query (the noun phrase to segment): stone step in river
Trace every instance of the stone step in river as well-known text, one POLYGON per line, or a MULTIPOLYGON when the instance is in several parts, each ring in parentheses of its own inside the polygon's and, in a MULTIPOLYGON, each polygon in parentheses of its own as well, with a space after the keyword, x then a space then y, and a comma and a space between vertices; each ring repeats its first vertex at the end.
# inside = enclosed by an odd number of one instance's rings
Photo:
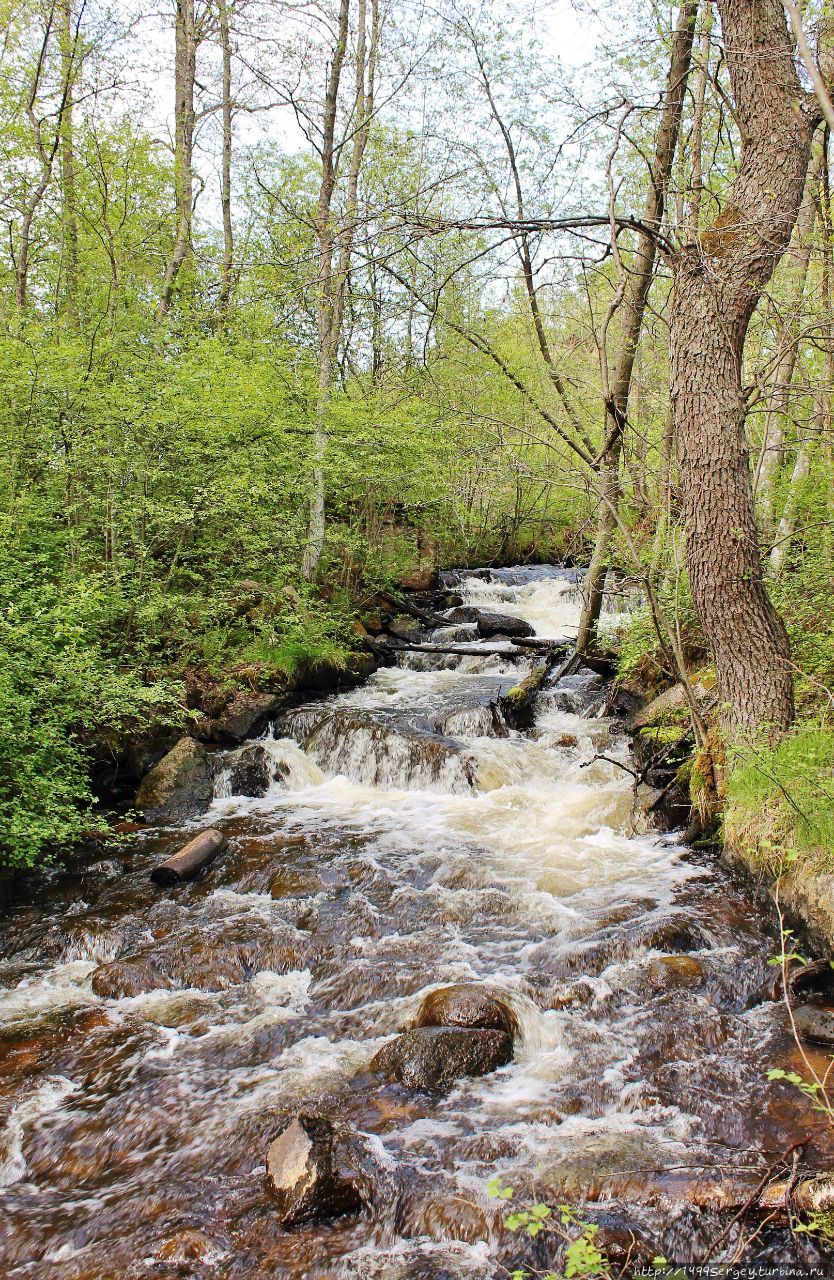
MULTIPOLYGON (((777 936, 748 889, 710 857, 686 849, 678 835, 649 830, 635 808, 626 734, 605 711, 607 690, 602 678, 582 669, 541 690, 532 729, 509 729, 497 703, 536 661, 498 652, 491 638, 489 655, 403 652, 359 689, 286 712, 261 740, 215 756, 215 801, 201 822, 143 831, 120 857, 46 875, 11 903, 3 918, 0 977, 0 1189, 3 1276, 61 1280, 161 1277, 492 1280, 514 1267, 555 1265, 552 1240, 523 1241, 500 1227, 504 1209, 484 1189, 496 1174, 515 1187, 517 1200, 571 1201, 600 1224, 600 1239, 622 1260, 636 1237, 639 1256, 700 1262, 733 1213, 710 1206, 709 1188, 725 1187, 728 1203, 741 1203, 778 1154, 805 1135, 807 1167, 830 1167, 834 1154, 823 1123, 798 1091, 767 1081, 767 1068, 797 1066, 783 1008, 768 998, 777 936), (364 1154, 362 1212, 282 1228, 265 1169, 270 1144, 299 1110, 350 1129, 364 1154), (478 1031, 495 1069, 449 1081, 442 1053, 470 1053, 465 1032, 428 1032, 439 1089, 416 1088, 393 1037, 412 1025, 430 993, 457 984, 478 987, 508 1012, 508 1026, 478 1031), (148 872, 203 825, 220 829, 229 845, 196 881, 159 890, 148 872)), ((466 606, 523 619, 544 639, 575 634, 579 605, 577 572, 540 567, 445 575, 466 606)), ((798 1247, 776 1221, 754 1243, 757 1259, 796 1262, 798 1247)), ((451 623, 439 631, 478 644, 477 626, 451 623)))

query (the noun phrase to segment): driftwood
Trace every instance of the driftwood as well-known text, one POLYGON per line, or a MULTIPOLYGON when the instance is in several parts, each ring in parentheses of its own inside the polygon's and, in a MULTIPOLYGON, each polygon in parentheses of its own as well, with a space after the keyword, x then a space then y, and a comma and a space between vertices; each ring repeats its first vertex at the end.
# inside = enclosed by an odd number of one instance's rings
POLYGON ((226 839, 219 830, 210 828, 201 832, 186 844, 174 855, 152 869, 150 877, 156 885, 169 886, 193 879, 206 866, 216 858, 226 845, 226 839))

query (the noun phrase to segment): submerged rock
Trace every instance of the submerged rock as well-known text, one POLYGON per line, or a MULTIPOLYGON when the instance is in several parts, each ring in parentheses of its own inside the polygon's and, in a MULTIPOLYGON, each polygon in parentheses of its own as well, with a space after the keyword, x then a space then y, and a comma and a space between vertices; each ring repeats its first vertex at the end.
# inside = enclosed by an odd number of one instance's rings
POLYGON ((681 988, 690 988, 702 985, 708 977, 703 965, 696 958, 683 954, 658 957, 650 960, 647 969, 647 977, 651 985, 662 990, 681 988))
POLYGON ((438 1026, 428 1026, 405 1032, 383 1047, 372 1059, 371 1069, 412 1088, 428 1090, 439 1090, 449 1087, 461 1077, 484 1075, 509 1062, 512 1057, 513 1039, 506 1031, 438 1026))
POLYGON ((208 809, 213 797, 212 777, 205 748, 192 738, 185 736, 145 776, 136 794, 135 805, 150 822, 164 824, 182 821, 203 813, 208 809))
POLYGON ((478 986, 465 984, 457 984, 430 993, 422 1002, 415 1023, 415 1028, 436 1027, 455 1027, 499 1031, 514 1037, 518 1030, 518 1024, 510 1007, 498 997, 478 986))
POLYGON ((154 990, 169 989, 174 985, 168 977, 150 957, 144 956, 112 961, 101 966, 93 973, 91 984, 93 993, 101 998, 114 999, 137 996, 154 990))
POLYGON ((268 1149, 266 1161, 267 1181, 276 1203, 282 1225, 288 1228, 319 1217, 331 1217, 360 1210, 362 1202, 349 1171, 340 1167, 336 1149, 336 1132, 331 1122, 322 1117, 301 1113, 286 1120, 283 1128, 268 1149))
POLYGON ((531 637, 535 635, 535 630, 529 623, 520 618, 470 606, 454 608, 448 616, 451 622, 467 622, 476 624, 481 636, 486 637, 501 635, 512 637, 531 637))

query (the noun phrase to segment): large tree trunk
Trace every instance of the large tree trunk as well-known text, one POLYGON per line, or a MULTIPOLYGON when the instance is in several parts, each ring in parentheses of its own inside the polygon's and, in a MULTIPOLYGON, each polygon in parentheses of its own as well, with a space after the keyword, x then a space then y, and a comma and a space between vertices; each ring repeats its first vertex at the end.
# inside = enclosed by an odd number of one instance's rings
MULTIPOLYGON (((623 297, 622 328, 616 363, 605 403, 605 442, 600 463, 598 490, 600 503, 594 552, 585 578, 584 597, 577 642, 579 652, 587 652, 592 646, 601 610, 612 537, 616 527, 620 488, 620 460, 634 363, 656 259, 656 241, 652 235, 641 233, 623 297)), ((657 131, 643 220, 648 226, 659 230, 664 213, 667 189, 677 143, 682 107, 689 71, 697 11, 697 0, 684 0, 679 12, 664 96, 664 105, 657 131)))
POLYGON ((745 436, 746 398, 742 383, 742 359, 749 322, 765 286, 788 245, 801 206, 817 109, 799 83, 782 4, 777 0, 718 0, 741 149, 739 170, 724 210, 697 243, 687 244, 677 257, 671 318, 671 389, 687 540, 687 564, 694 603, 715 659, 726 727, 732 731, 784 730, 793 720, 793 686, 787 634, 764 589, 745 436))
POLYGON ((163 320, 170 310, 180 270, 191 250, 194 191, 193 156, 195 120, 195 90, 197 35, 194 0, 176 0, 175 35, 175 199, 177 226, 173 248, 165 272, 157 315, 158 320, 163 320))

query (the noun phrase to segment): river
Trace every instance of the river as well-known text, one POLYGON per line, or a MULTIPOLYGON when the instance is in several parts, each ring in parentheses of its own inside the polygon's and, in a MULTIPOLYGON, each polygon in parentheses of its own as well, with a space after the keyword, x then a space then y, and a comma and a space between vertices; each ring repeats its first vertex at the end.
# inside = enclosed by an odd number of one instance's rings
MULTIPOLYGON (((144 830, 123 854, 45 875, 11 904, 3 920, 0 980, 0 1184, 3 1275, 66 1280, 183 1276, 418 1280, 491 1280, 524 1261, 545 1266, 546 1246, 506 1235, 484 1184, 497 1173, 524 1195, 588 1206, 605 1240, 621 1257, 633 1232, 645 1253, 701 1262, 729 1213, 695 1206, 721 1185, 730 1204, 743 1202, 769 1163, 803 1134, 811 1135, 807 1162, 830 1168, 831 1142, 806 1099, 765 1077, 768 1067, 798 1062, 781 1006, 765 998, 779 941, 749 889, 714 859, 648 827, 635 806, 626 735, 605 710, 607 690, 601 677, 582 670, 544 688, 532 730, 501 735, 493 704, 529 667, 512 657, 411 653, 349 693, 320 699, 289 712, 264 740, 273 783, 260 799, 231 794, 236 753, 219 753, 214 806, 194 827, 221 826, 230 841, 228 851, 195 884, 160 891, 147 873, 187 832, 144 830), (510 1002, 520 1027, 511 1064, 437 1096, 386 1083, 368 1069, 375 1051, 408 1022, 429 989, 459 981, 485 984, 510 1002), (362 1214, 282 1232, 264 1184, 264 1155, 280 1117, 301 1105, 338 1117, 369 1136, 381 1167, 380 1202, 362 1214)), ((467 602, 527 619, 542 638, 575 633, 579 604, 575 574, 543 566, 462 577, 456 584, 467 602)), ((785 1231, 766 1228, 749 1256, 771 1261, 794 1257, 785 1231)), ((467 637, 465 625, 440 638, 467 637)))

